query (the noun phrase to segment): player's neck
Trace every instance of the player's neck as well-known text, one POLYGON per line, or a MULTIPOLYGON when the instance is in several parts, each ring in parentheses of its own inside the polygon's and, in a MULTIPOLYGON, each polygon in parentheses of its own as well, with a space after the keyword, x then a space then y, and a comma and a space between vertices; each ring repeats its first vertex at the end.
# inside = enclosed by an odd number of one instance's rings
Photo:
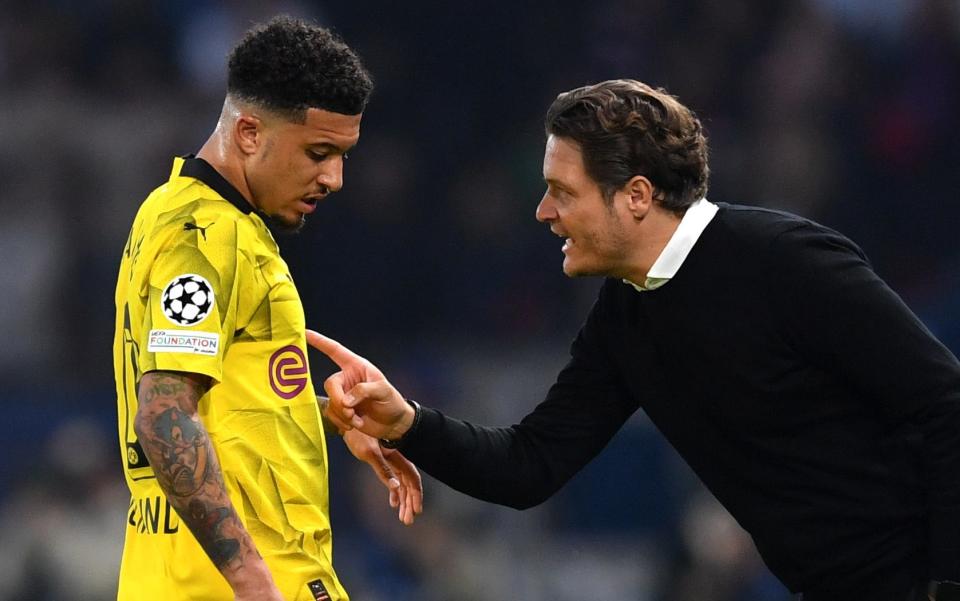
POLYGON ((235 188, 239 191, 250 205, 256 208, 252 200, 252 196, 244 174, 242 162, 230 153, 227 146, 228 141, 223 138, 218 127, 211 135, 197 153, 197 157, 208 163, 235 188))
POLYGON ((646 215, 642 221, 634 224, 632 234, 633 242, 630 246, 633 250, 629 259, 629 272, 625 277, 631 281, 641 283, 645 281, 649 270, 660 256, 673 235, 679 226, 681 217, 672 212, 655 205, 646 215))

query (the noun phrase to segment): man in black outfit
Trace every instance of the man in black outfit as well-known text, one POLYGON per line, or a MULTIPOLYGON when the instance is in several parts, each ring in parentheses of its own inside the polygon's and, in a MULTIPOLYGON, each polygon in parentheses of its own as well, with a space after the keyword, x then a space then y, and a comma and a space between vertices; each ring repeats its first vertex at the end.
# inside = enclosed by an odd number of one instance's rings
POLYGON ((547 187, 536 216, 565 240, 563 270, 569 276, 600 275, 607 277, 592 310, 572 346, 571 358, 542 402, 518 424, 503 429, 473 425, 405 400, 373 365, 332 340, 311 332, 307 339, 342 367, 324 385, 331 398, 329 417, 345 429, 355 427, 403 453, 434 477, 475 498, 524 509, 546 500, 600 451, 640 406, 713 493, 751 535, 770 570, 806 601, 960 599, 960 486, 960 364, 873 271, 859 247, 835 231, 788 213, 707 201, 707 146, 698 119, 672 96, 637 81, 617 79, 558 95, 546 117, 547 137, 543 171, 547 187))

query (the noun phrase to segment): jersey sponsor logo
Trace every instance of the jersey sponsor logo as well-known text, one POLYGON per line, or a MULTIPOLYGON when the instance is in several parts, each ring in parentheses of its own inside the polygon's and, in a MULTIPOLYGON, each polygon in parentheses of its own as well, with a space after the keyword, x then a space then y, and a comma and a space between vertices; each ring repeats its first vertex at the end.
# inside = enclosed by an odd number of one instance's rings
POLYGON ((179 530, 179 517, 170 505, 165 496, 159 495, 145 497, 131 497, 128 512, 128 524, 136 529, 139 534, 173 534, 179 530))
POLYGON ((194 222, 185 222, 184 225, 184 231, 199 231, 205 241, 206 239, 206 230, 216 222, 212 222, 206 226, 200 226, 194 222))
POLYGON ((308 587, 315 601, 330 601, 331 597, 324 586, 321 580, 317 579, 307 584, 308 587))
POLYGON ((193 326, 200 323, 209 315, 215 304, 215 299, 212 287, 208 280, 197 274, 182 274, 172 279, 163 290, 161 301, 161 308, 168 320, 177 325, 193 326))
POLYGON ((149 331, 147 351, 155 353, 175 353, 196 354, 212 356, 217 355, 219 347, 219 334, 186 330, 155 330, 149 331))
POLYGON ((271 387, 276 394, 284 399, 292 399, 305 389, 308 380, 307 375, 308 371, 306 359, 303 352, 298 346, 288 345, 278 350, 269 359, 269 377, 271 387))

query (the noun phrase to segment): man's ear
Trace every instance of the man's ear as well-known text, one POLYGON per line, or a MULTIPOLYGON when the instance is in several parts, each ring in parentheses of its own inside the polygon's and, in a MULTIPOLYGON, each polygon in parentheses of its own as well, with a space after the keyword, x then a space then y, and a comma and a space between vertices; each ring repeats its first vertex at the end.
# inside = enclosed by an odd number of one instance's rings
POLYGON ((627 209, 636 221, 642 221, 654 204, 654 199, 655 189, 651 181, 644 176, 634 176, 621 188, 621 193, 625 195, 627 199, 627 209))
POLYGON ((237 116, 232 129, 234 142, 239 150, 245 155, 250 155, 255 154, 263 143, 263 121, 257 116, 252 114, 242 113, 237 116))

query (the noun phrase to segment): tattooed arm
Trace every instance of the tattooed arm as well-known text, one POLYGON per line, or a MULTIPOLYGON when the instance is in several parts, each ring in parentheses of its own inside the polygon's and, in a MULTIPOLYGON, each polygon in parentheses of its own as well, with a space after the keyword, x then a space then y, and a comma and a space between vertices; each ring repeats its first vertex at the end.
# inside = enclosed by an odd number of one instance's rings
POLYGON ((209 387, 209 378, 198 374, 155 371, 144 374, 138 389, 138 409, 134 425, 140 443, 169 502, 193 534, 210 559, 227 580, 234 592, 236 600, 283 600, 270 574, 252 539, 240 520, 227 494, 218 459, 207 432, 197 413, 198 402, 209 387))

